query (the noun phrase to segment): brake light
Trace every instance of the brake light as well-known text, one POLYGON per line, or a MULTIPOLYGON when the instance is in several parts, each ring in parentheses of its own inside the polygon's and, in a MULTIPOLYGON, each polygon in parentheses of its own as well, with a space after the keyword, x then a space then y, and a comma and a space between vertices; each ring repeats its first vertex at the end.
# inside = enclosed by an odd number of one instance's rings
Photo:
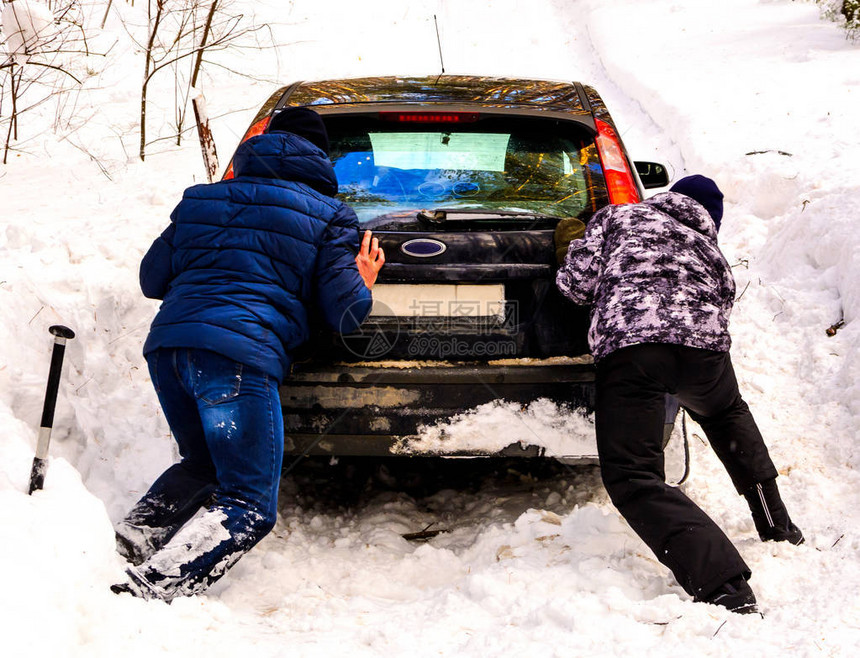
MULTIPOLYGON (((267 127, 271 119, 271 116, 267 116, 262 119, 252 124, 246 132, 240 143, 240 144, 255 136, 262 134, 267 127)), ((222 179, 223 180, 232 179, 234 176, 232 159, 222 179)))
POLYGON ((615 130, 607 123, 597 118, 596 123, 598 135, 595 139, 607 186, 610 202, 612 204, 636 203, 641 200, 634 178, 623 152, 622 146, 615 130))
POLYGON ((382 120, 405 123, 430 123, 434 124, 445 123, 473 123, 479 120, 479 113, 461 112, 380 112, 378 117, 382 120))

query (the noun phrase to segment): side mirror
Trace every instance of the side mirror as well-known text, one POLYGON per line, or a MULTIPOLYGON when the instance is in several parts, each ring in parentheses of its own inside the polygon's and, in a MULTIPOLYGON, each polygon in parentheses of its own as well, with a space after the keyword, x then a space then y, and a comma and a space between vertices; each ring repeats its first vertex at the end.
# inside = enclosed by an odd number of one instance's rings
POLYGON ((650 189, 664 187, 669 184, 669 178, 667 170, 662 164, 644 161, 635 161, 634 165, 642 184, 645 189, 650 189))

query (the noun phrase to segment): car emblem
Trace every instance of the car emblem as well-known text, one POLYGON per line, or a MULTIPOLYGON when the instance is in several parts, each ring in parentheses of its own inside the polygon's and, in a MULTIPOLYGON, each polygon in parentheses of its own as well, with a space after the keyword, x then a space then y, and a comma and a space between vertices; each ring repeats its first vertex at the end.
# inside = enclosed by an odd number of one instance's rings
POLYGON ((447 248, 445 244, 437 240, 424 238, 420 238, 407 241, 402 244, 400 248, 403 253, 414 257, 425 258, 437 256, 445 252, 447 248))

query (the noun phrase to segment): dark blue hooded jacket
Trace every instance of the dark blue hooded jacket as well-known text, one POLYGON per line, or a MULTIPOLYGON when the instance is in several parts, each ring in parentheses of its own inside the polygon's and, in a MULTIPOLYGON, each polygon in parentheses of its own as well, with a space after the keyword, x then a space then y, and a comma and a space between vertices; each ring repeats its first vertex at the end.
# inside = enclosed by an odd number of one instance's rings
POLYGON ((354 262, 359 246, 358 222, 352 210, 332 197, 338 189, 333 167, 324 152, 303 138, 289 133, 270 133, 252 137, 238 148, 233 163, 236 178, 188 188, 171 216, 171 224, 153 244, 141 263, 140 282, 144 296, 163 300, 144 347, 144 355, 160 348, 188 347, 211 350, 275 377, 280 383, 288 373, 291 352, 308 338, 308 306, 315 305, 332 328, 343 333, 354 331, 369 313, 372 300, 354 262))

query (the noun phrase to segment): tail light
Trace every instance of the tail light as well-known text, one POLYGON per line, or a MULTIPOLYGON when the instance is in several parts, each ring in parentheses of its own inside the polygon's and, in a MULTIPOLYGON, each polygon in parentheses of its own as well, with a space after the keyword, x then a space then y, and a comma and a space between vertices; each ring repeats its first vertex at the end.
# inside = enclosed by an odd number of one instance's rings
POLYGON ((600 119, 596 119, 598 135, 595 139, 607 186, 610 202, 612 204, 636 203, 640 201, 640 195, 617 134, 613 127, 600 119))
MULTIPOLYGON (((271 116, 267 116, 251 125, 251 126, 246 132, 241 141, 240 144, 255 136, 262 134, 267 127, 271 119, 271 116)), ((225 180, 234 178, 232 159, 225 173, 221 180, 225 180)))
POLYGON ((406 123, 422 123, 429 124, 452 123, 473 123, 479 120, 479 113, 469 112, 379 112, 379 120, 406 123))

